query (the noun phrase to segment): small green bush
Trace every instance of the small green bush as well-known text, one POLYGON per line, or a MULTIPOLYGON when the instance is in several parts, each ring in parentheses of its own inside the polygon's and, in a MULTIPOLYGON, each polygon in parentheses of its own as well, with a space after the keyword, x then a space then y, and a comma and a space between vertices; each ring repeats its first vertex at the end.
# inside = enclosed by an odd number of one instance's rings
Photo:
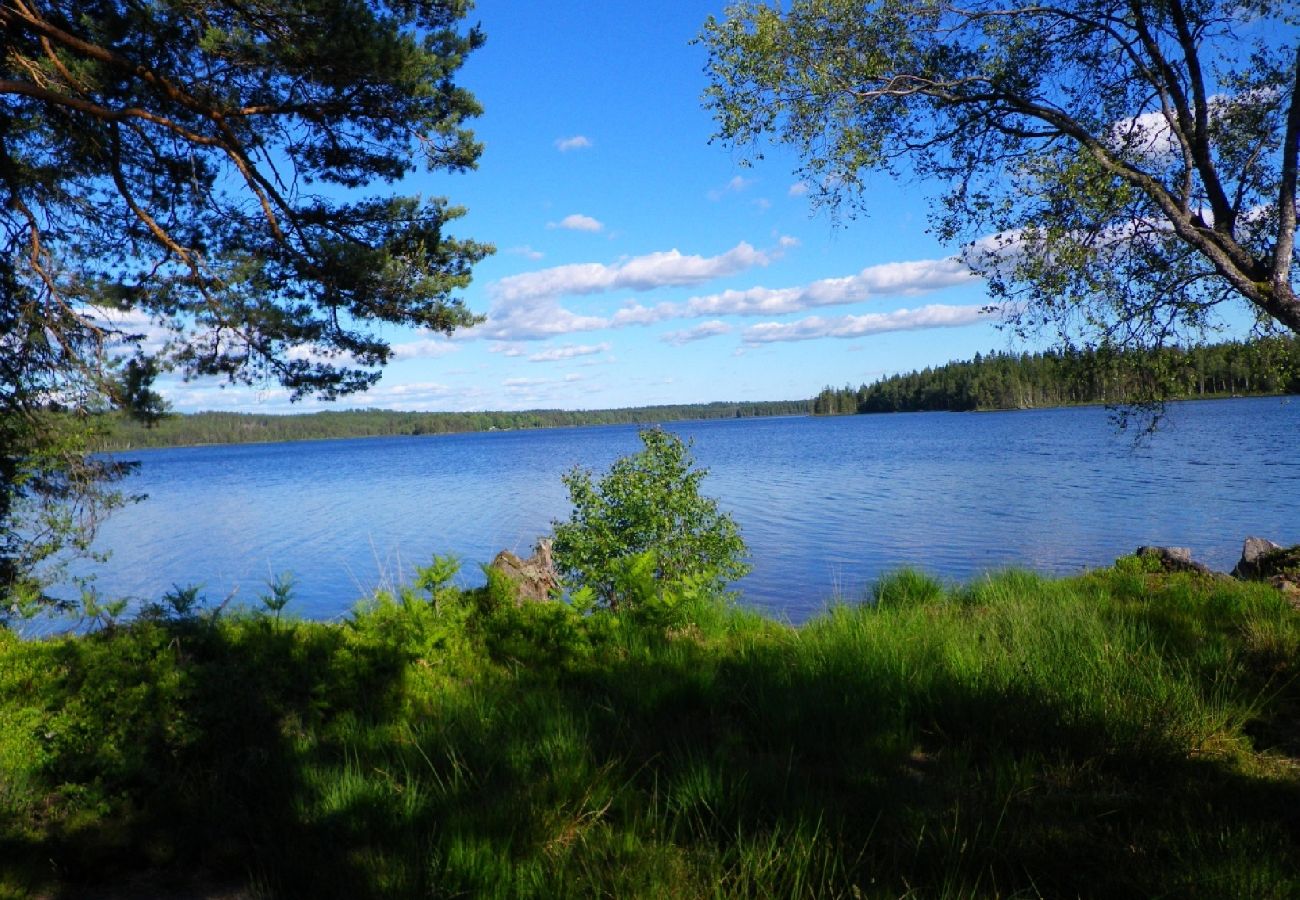
POLYGON ((412 659, 422 658, 434 664, 461 662, 474 656, 475 630, 473 620, 477 611, 475 597, 451 583, 460 568, 455 556, 435 556, 428 566, 417 568, 414 585, 402 585, 395 591, 381 589, 357 605, 347 625, 359 641, 369 645, 393 649, 412 659))
POLYGON ((573 588, 589 587, 598 604, 612 609, 623 603, 635 606, 648 600, 641 592, 626 590, 628 584, 643 585, 641 566, 647 566, 658 597, 702 591, 721 594, 728 583, 741 577, 750 569, 743 559, 747 551, 733 517, 720 511, 715 500, 700 495, 699 484, 708 470, 695 468, 687 444, 675 435, 655 428, 641 431, 643 451, 617 460, 603 478, 594 482, 592 472, 577 467, 563 477, 574 509, 568 521, 555 523, 554 559, 559 570, 573 588))

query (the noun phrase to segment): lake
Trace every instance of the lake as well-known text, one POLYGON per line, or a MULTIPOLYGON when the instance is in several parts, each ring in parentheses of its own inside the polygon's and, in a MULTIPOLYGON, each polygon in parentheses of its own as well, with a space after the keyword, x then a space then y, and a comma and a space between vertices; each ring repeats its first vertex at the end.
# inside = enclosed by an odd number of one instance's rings
MULTIPOLYGON (((1174 403, 1160 432, 1142 446, 1111 424, 1104 408, 1080 408, 989 413, 922 413, 821 418, 800 417, 672 423, 667 428, 694 441, 695 460, 710 471, 701 488, 735 516, 752 553, 753 572, 738 584, 744 603, 797 622, 822 609, 831 598, 858 599, 881 573, 910 564, 955 581, 1005 566, 1023 566, 1058 575, 1107 564, 1141 544, 1189 545, 1196 557, 1217 568, 1231 569, 1247 534, 1300 543, 1300 403, 1284 397, 1174 403)), ((523 554, 569 509, 560 475, 576 464, 603 471, 613 459, 640 449, 634 426, 602 427, 152 450, 123 455, 143 463, 126 488, 149 494, 148 500, 115 514, 102 529, 98 547, 113 551, 96 584, 104 595, 155 599, 173 585, 198 584, 213 602, 236 590, 236 602, 254 603, 273 573, 292 572, 297 586, 289 610, 307 618, 337 618, 377 585, 395 583, 436 553, 459 556, 464 584, 482 583, 479 567, 504 548, 523 554)))

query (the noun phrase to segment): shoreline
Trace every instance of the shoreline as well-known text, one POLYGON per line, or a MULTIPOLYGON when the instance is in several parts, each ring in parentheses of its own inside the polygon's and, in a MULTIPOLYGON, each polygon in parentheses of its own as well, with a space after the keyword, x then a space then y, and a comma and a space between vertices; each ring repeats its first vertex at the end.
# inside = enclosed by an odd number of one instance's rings
MULTIPOLYGON (((1098 408, 1120 410, 1127 408, 1138 408, 1138 404, 1092 402, 1077 402, 1037 406, 976 408, 972 409, 921 409, 869 411, 849 413, 785 413, 674 417, 649 417, 644 420, 543 424, 500 427, 453 429, 443 431, 358 434, 167 443, 139 446, 120 446, 109 443, 92 450, 98 454, 123 454, 157 450, 277 444, 404 437, 438 437, 469 434, 515 433, 573 428, 595 428, 615 426, 652 427, 667 423, 697 423, 741 419, 759 419, 766 420, 796 418, 833 419, 857 416, 882 416, 924 413, 961 413, 982 414, 1028 412, 1063 409, 1098 408)), ((408 412, 395 410, 326 410, 312 413, 279 414, 213 411, 177 414, 177 418, 210 416, 274 416, 278 418, 308 418, 319 415, 345 415, 355 412, 373 412, 386 415, 447 416, 512 414, 505 410, 481 413, 408 412)), ((1283 400, 1300 399, 1300 395, 1287 393, 1261 393, 1257 394, 1223 394, 1173 398, 1162 401, 1164 405, 1278 398, 1283 400)), ((588 411, 558 410, 523 411, 519 414, 539 412, 567 415, 595 414, 642 408, 628 407, 588 411)), ((780 404, 787 401, 766 401, 780 404)))
MULTIPOLYGON (((778 419, 811 417, 811 412, 744 413, 734 412, 726 414, 696 416, 649 415, 644 418, 615 421, 561 422, 530 425, 491 426, 486 428, 459 428, 431 431, 396 431, 389 433, 365 433, 274 438, 165 443, 140 446, 122 446, 107 440, 94 448, 93 452, 111 454, 132 453, 150 450, 249 445, 261 445, 373 438, 412 437, 435 437, 470 434, 515 433, 572 428, 591 428, 613 426, 653 427, 665 423, 722 421, 740 419, 778 419)), ((471 416, 521 416, 535 414, 566 416, 600 415, 606 413, 616 414, 627 411, 660 409, 656 407, 623 407, 586 411, 581 410, 493 411, 479 413, 411 412, 395 410, 326 410, 310 413, 277 414, 217 411, 176 414, 175 419, 198 418, 209 416, 232 417, 265 417, 287 420, 307 420, 317 416, 344 416, 369 413, 394 417, 411 416, 448 417, 471 416)), ((763 401, 750 404, 721 402, 715 405, 735 408, 794 405, 804 401, 763 401)), ((703 404, 707 408, 716 404, 703 404)))

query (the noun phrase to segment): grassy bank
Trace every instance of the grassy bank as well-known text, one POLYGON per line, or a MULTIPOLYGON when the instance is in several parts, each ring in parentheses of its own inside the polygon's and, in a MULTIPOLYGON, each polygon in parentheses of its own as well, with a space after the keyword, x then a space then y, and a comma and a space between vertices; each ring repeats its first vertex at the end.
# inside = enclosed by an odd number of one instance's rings
POLYGON ((1016 571, 955 588, 906 571, 878 584, 875 604, 836 607, 797 630, 715 603, 695 602, 654 621, 541 603, 517 608, 498 587, 467 593, 448 586, 438 566, 425 571, 421 586, 366 604, 342 625, 277 620, 272 614, 167 614, 81 636, 28 642, 0 633, 0 895, 75 894, 89 884, 188 884, 237 885, 257 897, 501 896, 760 897, 1293 897, 1300 894, 1300 617, 1268 586, 1147 573, 1131 559, 1111 569, 1059 582, 1016 571))

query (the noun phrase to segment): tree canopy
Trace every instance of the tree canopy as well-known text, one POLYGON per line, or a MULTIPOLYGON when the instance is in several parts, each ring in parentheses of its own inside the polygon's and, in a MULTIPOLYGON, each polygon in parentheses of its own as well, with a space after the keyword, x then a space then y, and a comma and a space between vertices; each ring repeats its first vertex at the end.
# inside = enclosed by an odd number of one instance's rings
POLYGON ((333 397, 370 386, 392 354, 382 327, 401 324, 446 333, 476 320, 456 295, 490 246, 451 236, 445 228, 464 211, 442 199, 400 194, 397 182, 421 168, 452 173, 472 169, 481 150, 465 123, 481 109, 453 79, 465 59, 484 39, 478 28, 462 28, 469 0, 0 0, 0 426, 6 430, 0 521, 0 558, 14 561, 21 541, 17 509, 110 473, 87 465, 75 441, 49 457, 64 438, 50 432, 50 409, 84 411, 119 405, 153 416, 160 401, 149 385, 159 367, 247 383, 279 383, 294 396, 333 397))
POLYGON ((785 7, 739 2, 704 27, 711 83, 706 95, 724 140, 744 145, 766 138, 795 147, 802 159, 801 172, 819 199, 852 214, 870 204, 862 189, 871 172, 918 177, 942 185, 933 220, 940 238, 968 240, 964 257, 985 276, 996 304, 1024 330, 1050 328, 1067 342, 1151 348, 1201 334, 1223 305, 1244 302, 1262 325, 1300 333, 1300 304, 1294 271, 1300 104, 1296 7, 1287 0, 1071 0, 1028 5, 1007 0, 791 0, 785 7))
POLYGON ((1014 354, 996 351, 967 360, 881 378, 870 384, 823 389, 811 403, 814 415, 932 410, 978 410, 1039 408, 1076 404, 1108 404, 1121 408, 1115 421, 1125 425, 1131 420, 1123 413, 1150 403, 1153 398, 1188 399, 1300 393, 1300 338, 1277 337, 1248 342, 1229 342, 1199 347, 1112 352, 1085 350, 1014 354))

